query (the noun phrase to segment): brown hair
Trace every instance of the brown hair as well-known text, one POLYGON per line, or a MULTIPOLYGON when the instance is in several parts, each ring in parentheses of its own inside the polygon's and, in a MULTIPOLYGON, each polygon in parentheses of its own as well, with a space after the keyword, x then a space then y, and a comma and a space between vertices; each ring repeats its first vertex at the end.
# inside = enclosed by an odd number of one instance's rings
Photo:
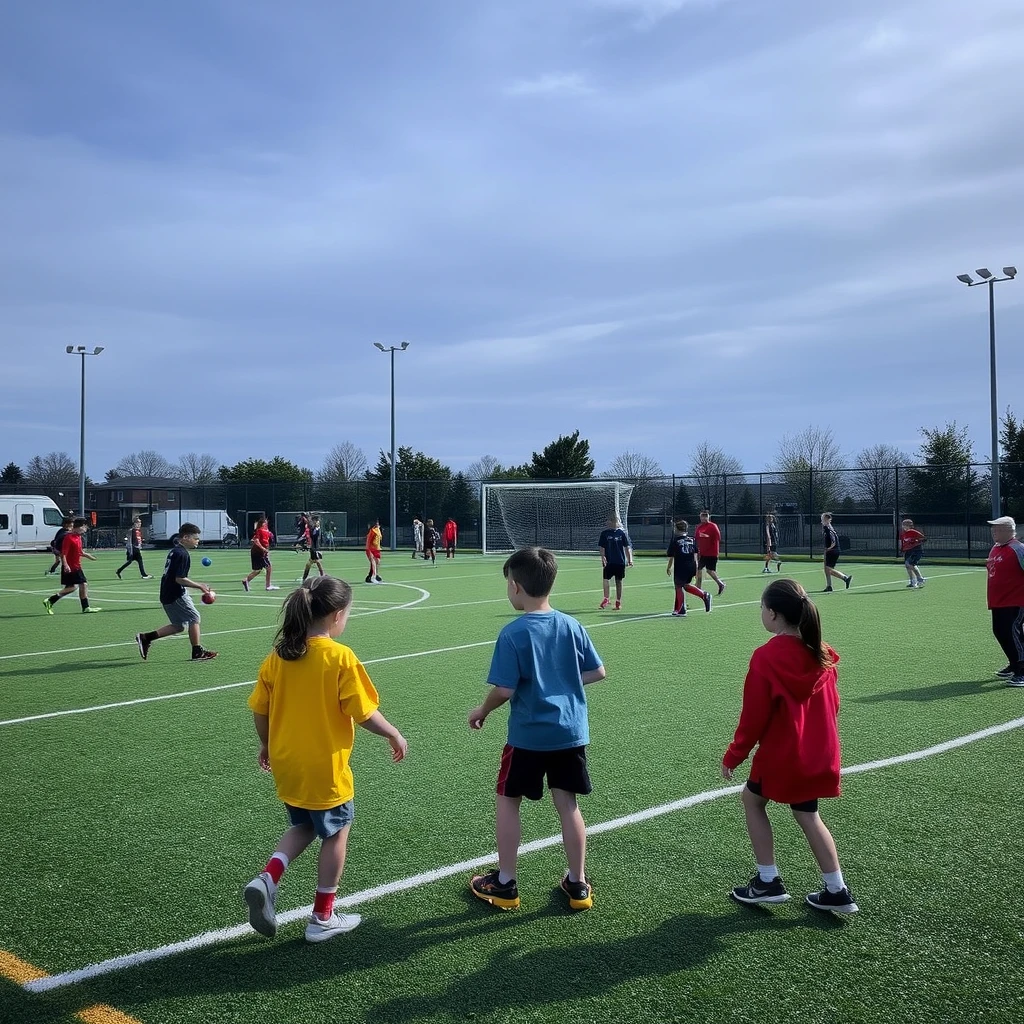
POLYGON ((87 525, 88 521, 85 517, 78 517, 73 520, 73 528, 78 528, 87 525))
POLYGON ((761 601, 764 607, 780 616, 790 625, 798 628, 802 641, 822 668, 830 667, 834 662, 831 652, 822 641, 820 616, 817 609, 802 586, 792 579, 781 579, 772 582, 763 592, 761 601))
POLYGON ((283 660, 298 660, 306 654, 308 647, 308 633, 312 624, 348 607, 351 602, 352 594, 351 586, 345 581, 326 575, 308 579, 285 599, 283 608, 284 616, 282 624, 276 636, 274 646, 277 653, 283 660))
POLYGON ((556 557, 548 550, 537 547, 529 547, 518 550, 507 559, 503 567, 503 573, 506 579, 511 576, 531 598, 544 598, 552 591, 558 568, 556 557))
POLYGON ((200 527, 194 524, 186 522, 181 525, 178 532, 180 536, 197 536, 201 534, 201 530, 200 527))
POLYGON ((689 524, 685 519, 680 519, 674 523, 675 529, 681 533, 685 533, 688 529, 689 524))

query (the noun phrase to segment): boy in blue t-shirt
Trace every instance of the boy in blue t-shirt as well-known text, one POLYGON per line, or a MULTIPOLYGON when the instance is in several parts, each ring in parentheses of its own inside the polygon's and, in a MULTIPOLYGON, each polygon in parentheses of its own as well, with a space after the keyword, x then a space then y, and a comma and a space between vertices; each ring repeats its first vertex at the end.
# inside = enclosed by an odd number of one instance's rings
POLYGON ((549 550, 525 547, 512 555, 503 567, 510 604, 524 614, 501 629, 487 679, 492 688, 483 703, 469 711, 469 727, 480 730, 490 712, 510 701, 508 740, 502 754, 497 786, 497 823, 498 869, 470 879, 475 896, 505 910, 519 908, 516 863, 521 833, 520 808, 522 798, 541 800, 545 775, 560 821, 569 868, 560 884, 574 910, 588 909, 593 903, 592 888, 584 871, 586 832, 576 795, 592 792, 586 757, 589 733, 584 686, 605 678, 606 671, 584 627, 575 619, 550 607, 549 598, 557 572, 557 560, 549 550))

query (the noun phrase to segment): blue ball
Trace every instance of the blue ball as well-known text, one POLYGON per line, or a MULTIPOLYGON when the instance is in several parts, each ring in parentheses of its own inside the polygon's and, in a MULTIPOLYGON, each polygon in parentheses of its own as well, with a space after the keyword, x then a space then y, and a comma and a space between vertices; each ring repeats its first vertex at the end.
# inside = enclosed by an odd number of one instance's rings
POLYGON ((212 564, 212 560, 208 557, 203 557, 201 561, 203 566, 209 566, 212 564))

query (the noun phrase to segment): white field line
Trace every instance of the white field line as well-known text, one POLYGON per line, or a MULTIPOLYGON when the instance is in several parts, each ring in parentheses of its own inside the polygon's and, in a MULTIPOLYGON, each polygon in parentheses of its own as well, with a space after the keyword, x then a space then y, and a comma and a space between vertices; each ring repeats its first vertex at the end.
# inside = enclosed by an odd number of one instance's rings
MULTIPOLYGON (((25 982, 22 986, 27 991, 39 993, 70 986, 99 976, 124 970, 182 953, 252 935, 252 928, 246 923, 197 934, 187 939, 146 950, 119 956, 78 969, 25 982)), ((378 898, 419 887, 496 863, 497 852, 490 853, 372 887, 338 899, 335 906, 346 910, 378 898)), ((1024 727, 1024 716, 916 751, 845 768, 841 772, 849 775, 882 769, 935 756, 996 735, 1024 727)), ((732 785, 696 794, 586 827, 589 836, 613 831, 741 792, 742 785, 732 785)), ((563 841, 559 833, 520 846, 519 854, 524 855, 558 845, 563 841)), ((312 911, 312 904, 277 914, 278 925, 283 925, 308 918, 312 911)))
MULTIPOLYGON (((254 680, 198 689, 79 708, 39 714, 0 721, 0 727, 30 722, 156 702, 254 685, 254 680)), ((456 652, 493 645, 494 637, 486 640, 441 648, 381 657, 364 661, 366 666, 416 658, 456 652)), ((670 613, 659 612, 642 615, 622 617, 613 615, 586 626, 588 630, 627 623, 667 618, 670 613)), ((721 609, 743 607, 759 604, 759 599, 716 606, 721 609)), ((894 585, 890 582, 881 584, 864 584, 863 587, 894 585)), ((966 573, 953 573, 945 575, 959 576, 966 573)), ((123 643, 100 646, 125 646, 123 643)), ((249 629, 261 629, 266 627, 249 627, 249 629)))

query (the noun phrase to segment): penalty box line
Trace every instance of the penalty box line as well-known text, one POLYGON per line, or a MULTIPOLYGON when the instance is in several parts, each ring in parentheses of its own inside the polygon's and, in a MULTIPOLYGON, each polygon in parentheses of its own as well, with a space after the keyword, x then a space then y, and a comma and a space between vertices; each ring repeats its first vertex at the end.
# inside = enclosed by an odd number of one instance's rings
MULTIPOLYGON (((255 934, 246 923, 202 933, 180 941, 98 962, 79 969, 24 981, 21 986, 27 991, 40 993, 77 984, 103 975, 125 970, 150 962, 255 934)), ((483 856, 455 863, 359 891, 336 900, 336 907, 352 908, 381 897, 416 888, 495 863, 498 853, 492 852, 483 856)), ((919 750, 844 768, 842 774, 853 775, 929 758, 1024 726, 1024 716, 919 750)), ((741 792, 743 785, 733 785, 696 794, 596 824, 586 829, 589 836, 613 831, 741 792)), ((520 855, 539 851, 562 843, 562 835, 558 834, 524 844, 519 850, 520 855)), ((312 911, 312 904, 277 915, 278 924, 287 924, 307 918, 312 911)))

